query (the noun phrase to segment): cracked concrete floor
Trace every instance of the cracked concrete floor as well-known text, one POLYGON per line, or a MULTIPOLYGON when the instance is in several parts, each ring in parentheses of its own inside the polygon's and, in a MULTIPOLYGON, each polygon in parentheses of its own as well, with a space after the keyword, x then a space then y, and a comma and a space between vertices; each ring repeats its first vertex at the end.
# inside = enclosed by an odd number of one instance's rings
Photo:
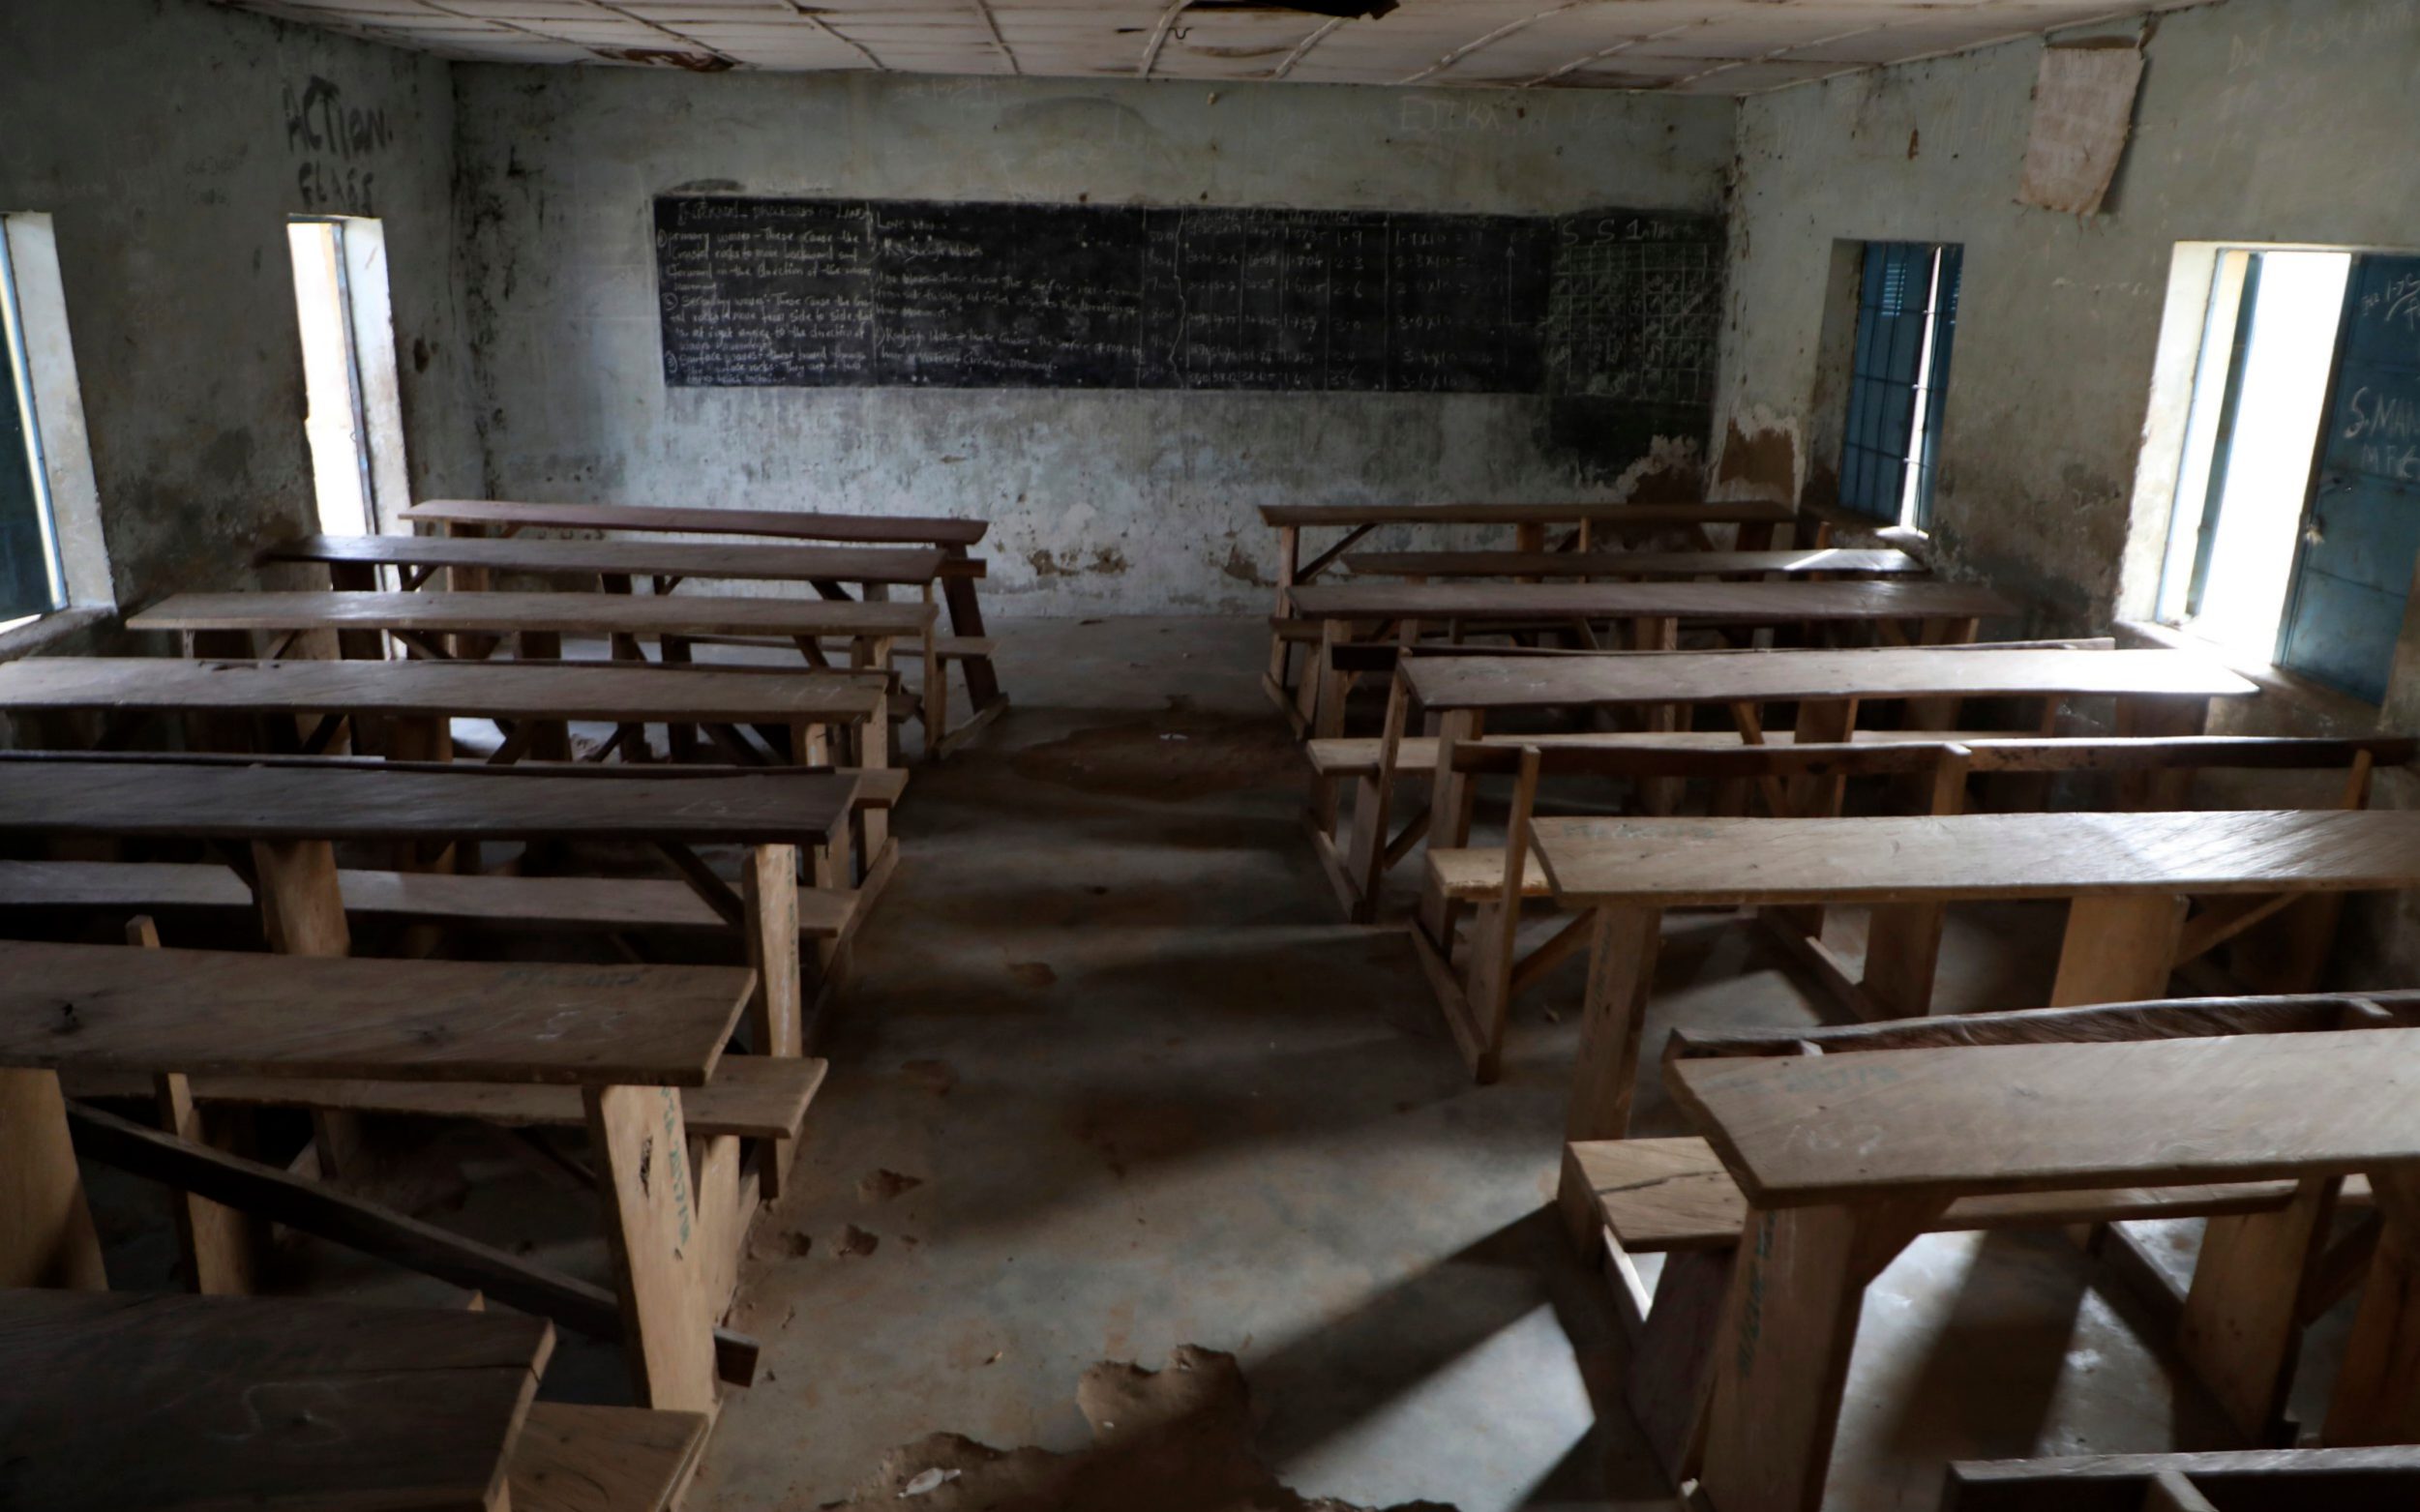
MULTIPOLYGON (((1516 1010, 1504 1081, 1471 1085, 1398 931, 1345 927, 1300 828, 1300 760, 1258 688, 1265 632, 1251 619, 1010 622, 1000 628, 1002 677, 1017 706, 975 749, 919 776, 897 819, 904 863, 859 946, 859 974, 824 1049, 833 1061, 795 1195, 762 1220, 737 1320, 766 1339, 765 1378, 728 1408, 690 1504, 722 1512, 798 1512, 846 1497, 883 1470, 887 1453, 936 1433, 1065 1453, 1091 1441, 1075 1382, 1100 1360, 1159 1369, 1184 1345, 1234 1353, 1249 1385, 1257 1455, 1295 1492, 1375 1507, 1424 1499, 1464 1509, 1665 1506, 1670 1496, 1617 1403, 1621 1346, 1598 1282, 1579 1269, 1549 1210, 1582 965, 1575 962, 1516 1010)), ((2054 1233, 1923 1239, 1883 1276, 1867 1309, 1830 1505, 1836 1511, 1934 1506, 1948 1458, 2212 1443, 2210 1418, 2084 1279, 2083 1261, 2054 1233)), ((1809 1023, 1805 998, 1735 926, 1682 917, 1673 924, 1645 1064, 1665 1023, 1809 1023)), ((1957 928, 1944 1000, 1965 1007, 2018 1005, 2046 987, 2055 917, 2019 909, 1957 928)), ((1640 1132, 1683 1132, 1658 1092, 1647 1090, 1640 1132)))

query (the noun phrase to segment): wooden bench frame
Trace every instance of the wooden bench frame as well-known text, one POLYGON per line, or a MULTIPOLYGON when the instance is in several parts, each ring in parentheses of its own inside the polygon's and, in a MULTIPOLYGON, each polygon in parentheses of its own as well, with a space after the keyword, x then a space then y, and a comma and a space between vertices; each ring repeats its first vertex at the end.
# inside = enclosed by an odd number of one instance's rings
POLYGON ((2295 1449, 2053 1458, 2004 1462, 1962 1462, 1950 1466, 1942 1512, 2404 1512, 2420 1503, 2420 1446, 2385 1446, 2345 1449, 2295 1449))
MULTIPOLYGON (((74 1157, 80 1154, 176 1189, 179 1236, 194 1290, 222 1295, 250 1290, 245 1213, 369 1252, 603 1338, 622 1340, 640 1406, 713 1413, 718 1377, 743 1384, 754 1376, 756 1343, 714 1325, 728 1306, 756 1194, 744 1176, 736 1135, 693 1141, 684 1125, 680 1087, 706 1085, 726 1035, 754 994, 753 973, 735 968, 553 968, 570 981, 588 976, 634 985, 627 972, 651 969, 729 991, 729 1013, 696 1037, 697 1067, 635 1077, 627 1066, 572 1063, 560 1054, 523 1063, 516 1082, 533 1086, 578 1084, 616 1273, 614 1290, 588 1286, 293 1173, 218 1149, 201 1140, 189 1074, 205 1070, 301 1078, 453 1082, 509 1074, 504 1046, 464 1062, 463 1037, 423 1028, 428 1007, 485 975, 505 1001, 544 990, 526 964, 380 962, 373 966, 390 1000, 398 978, 425 974, 432 986, 384 1021, 361 1000, 345 1002, 344 1033, 329 1046, 262 1052, 254 1037, 230 1028, 225 1041, 195 1050, 181 1034, 150 1044, 121 999, 101 996, 109 1017, 99 1062, 78 1037, 46 1035, 36 1059, 10 1058, 0 1088, 22 1139, 11 1141, 8 1189, 43 1193, 0 1252, 0 1280, 93 1285, 101 1258, 74 1157), (164 1128, 152 1128, 62 1097, 59 1073, 91 1063, 152 1076, 164 1128)), ((323 992, 345 973, 334 963, 178 951, 181 980, 191 985, 204 962, 244 963, 248 992, 323 992)), ((112 969, 110 957, 158 949, 147 920, 135 920, 127 946, 0 946, 0 956, 44 964, 55 974, 112 969)), ((557 1020, 580 1010, 550 1006, 557 1020)))
MULTIPOLYGON (((1551 896, 1528 850, 1529 829, 1544 777, 1600 777, 1639 781, 1694 777, 1760 795, 1767 813, 1779 815, 1837 813, 1845 781, 1860 777, 1904 776, 1925 799, 1924 813, 1963 813, 1969 776, 2117 773, 2133 790, 2124 808, 2181 807, 2185 783, 2201 770, 2344 770, 2343 809, 2366 808, 2375 764, 2404 765, 2420 756, 2420 739, 2395 736, 2347 739, 2276 737, 2069 738, 1886 731, 1855 744, 1781 744, 1685 750, 1618 736, 1575 737, 1565 743, 1467 742, 1452 748, 1451 763, 1463 775, 1509 774, 1515 777, 1505 847, 1477 850, 1430 850, 1422 908, 1410 933, 1419 961, 1477 1082, 1495 1081, 1511 999, 1585 944, 1585 917, 1575 918, 1524 958, 1514 943, 1522 901, 1551 896), (1462 898, 1444 873, 1456 860, 1482 861, 1495 885, 1477 900, 1468 937, 1431 937, 1421 920, 1453 918, 1462 898)), ((1928 1014, 1946 910, 1936 904, 1876 907, 1872 932, 1882 941, 1862 977, 1831 953, 1819 939, 1820 920, 1796 909, 1766 909, 1759 920, 1826 991, 1862 1020, 1928 1014)), ((2286 897, 2234 901, 2201 914, 2178 947, 2178 965, 2199 958, 2295 903, 2286 897)), ((2332 897, 2297 917, 2301 961, 2286 969, 2308 976, 2332 932, 2342 897, 2332 897)), ((1728 806, 1718 796, 1716 812, 1737 813, 1745 793, 1728 806)))
POLYGON ((1297 696, 1289 663, 1289 640, 1276 626, 1293 618, 1290 590, 1318 578, 1380 525, 1511 525, 1515 531, 1514 550, 1537 553, 1548 548, 1548 530, 1557 525, 1570 526, 1555 550, 1593 550, 1599 530, 1612 534, 1676 529, 1689 532, 1703 548, 1714 549, 1708 526, 1735 524, 1737 549, 1770 549, 1778 526, 1790 526, 1809 548, 1829 544, 1830 525, 1799 515, 1793 506, 1764 502, 1726 504, 1583 503, 1528 505, 1262 506, 1262 521, 1278 532, 1274 619, 1264 687, 1280 711, 1295 719, 1297 696), (1305 564, 1301 555, 1301 531, 1318 527, 1343 528, 1344 536, 1305 564))
MULTIPOLYGON (((1662 1407, 1653 1437, 1716 1512, 1817 1512, 1865 1287, 1918 1234, 1940 1230, 2111 1222, 2137 1213, 2145 1195, 2125 1185, 2209 1194, 2214 1217, 2192 1286, 2176 1314, 2177 1349, 2237 1429, 2256 1445, 2280 1438, 2301 1327, 2356 1285, 2364 1285, 2361 1318, 2329 1411, 2327 1438, 2340 1444, 2395 1441, 2420 1427, 2420 1384, 2407 1364, 2410 1289, 2420 1281, 2420 1263, 2407 1244, 2420 1230, 2420 1165, 2369 1162, 2366 1171, 2384 1227, 2345 1241, 2356 1252, 2348 1260, 2324 1243, 2348 1169, 2325 1157, 2305 1168, 2284 1154, 2252 1167, 2181 1158, 2146 1133, 2138 1168, 2100 1167, 2084 1191, 2067 1193, 2046 1177, 2022 1178, 2017 1154, 2002 1175, 1800 1205, 1796 1196, 1769 1208, 1749 1194, 1739 1245, 1675 1253, 1641 1329, 1630 1396, 1662 1407), (2247 1208, 2244 1183, 2279 1185, 2282 1199, 2247 1208)), ((2111 1005, 2086 1010, 1969 1016, 1925 1023, 1830 1031, 1817 1040, 1781 1033, 1684 1041, 1664 1068, 1676 1097, 1727 1153, 1719 1114, 1699 1101, 1685 1065, 1738 1055, 1841 1058, 1839 1084, 1895 1074, 1893 1052, 1999 1054, 1990 1046, 2065 1047, 2204 1043, 2216 1038, 2416 1032, 2420 993, 2111 1005)), ((1585 1187, 1564 1208, 1588 1246, 1599 1231, 1595 1198, 1585 1187)), ((2195 1209, 2191 1197, 2154 1209, 2171 1217, 2195 1209)))

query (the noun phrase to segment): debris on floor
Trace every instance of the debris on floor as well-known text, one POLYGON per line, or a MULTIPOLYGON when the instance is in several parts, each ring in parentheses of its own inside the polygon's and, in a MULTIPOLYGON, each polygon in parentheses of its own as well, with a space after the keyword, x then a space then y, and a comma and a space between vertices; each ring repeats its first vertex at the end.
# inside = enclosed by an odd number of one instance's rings
MULTIPOLYGON (((1309 1499, 1282 1485, 1252 1452, 1249 1390, 1234 1355, 1181 1345, 1158 1373, 1125 1362, 1102 1361, 1084 1372, 1076 1402, 1094 1434, 1093 1446, 1067 1455, 1031 1447, 1001 1451, 955 1434, 936 1434, 887 1454, 878 1474, 838 1508, 865 1512, 912 1498, 922 1512, 1372 1512, 1331 1499, 1309 1499)), ((1419 1501, 1387 1512, 1454 1512, 1444 1504, 1419 1501)))

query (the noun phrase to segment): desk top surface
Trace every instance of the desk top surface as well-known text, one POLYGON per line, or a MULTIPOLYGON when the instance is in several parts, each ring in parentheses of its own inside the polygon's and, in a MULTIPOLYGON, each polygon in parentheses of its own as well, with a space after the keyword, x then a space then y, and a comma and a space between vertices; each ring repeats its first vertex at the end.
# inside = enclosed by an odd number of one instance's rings
POLYGON ((601 503, 547 503, 485 499, 432 499, 413 504, 403 513, 405 520, 501 524, 511 526, 762 536, 803 541, 831 541, 872 545, 924 545, 963 548, 977 544, 990 528, 987 520, 943 517, 888 516, 688 506, 652 506, 601 503))
POLYGON ((677 594, 661 596, 591 592, 466 592, 425 590, 412 592, 325 591, 177 594, 127 619, 128 629, 150 631, 346 629, 387 629, 433 634, 463 632, 582 634, 820 636, 902 637, 926 632, 939 611, 933 604, 677 594))
POLYGON ((1403 663, 1414 694, 1431 709, 1507 709, 1638 702, 1718 702, 1840 698, 1890 699, 1942 697, 2116 696, 2206 697, 2251 696, 2257 686, 2205 658, 2169 650, 2000 649, 1987 646, 1927 647, 1827 651, 1677 652, 1595 656, 1416 656, 1403 663))
POLYGON ((1591 501, 1431 504, 1325 505, 1264 505, 1259 508, 1265 523, 1273 526, 1351 526, 1388 524, 1548 524, 1589 522, 1647 527, 1672 527, 1701 524, 1791 522, 1799 517, 1791 505, 1768 502, 1724 502, 1632 503, 1598 500, 1591 501))
POLYGON ((52 1290, 0 1290, 0 1378, 39 1387, 0 1395, 0 1491, 10 1505, 62 1512, 243 1507, 268 1512, 326 1512, 332 1508, 421 1508, 462 1512, 497 1503, 510 1457, 554 1339, 547 1321, 510 1313, 375 1308, 299 1298, 223 1297, 52 1290))
POLYGON ((1769 574, 1922 575, 1928 570, 1918 558, 1894 548, 1814 548, 1779 550, 1525 552, 1506 550, 1356 552, 1342 559, 1350 572, 1366 577, 1490 578, 1754 578, 1769 574))
POLYGON ((709 1078, 754 985, 755 972, 741 967, 617 964, 607 966, 396 960, 0 941, 0 1065, 49 1069, 533 1084, 702 1086, 709 1078))
POLYGON ((2420 885, 2420 811, 2313 811, 2047 813, 1823 818, 1549 818, 1535 820, 1532 835, 1549 880, 1563 904, 1655 906, 2048 898, 2131 894, 2387 890, 2420 885))
POLYGON ((2018 606, 1996 591, 1976 585, 1931 581, 1757 581, 1494 582, 1468 580, 1419 583, 1361 580, 1333 584, 1316 582, 1288 590, 1294 613, 1309 619, 1505 619, 1671 617, 1684 620, 1751 623, 1897 618, 1975 618, 2015 613, 2018 606))
POLYGON ((884 693, 877 681, 861 678, 611 664, 494 664, 444 661, 225 661, 200 658, 29 658, 0 665, 0 709, 184 710, 256 713, 359 712, 407 717, 536 718, 619 722, 751 723, 800 720, 853 722, 875 717, 883 707, 884 693))
POLYGON ((2212 1183, 2360 1171, 2420 1157, 2420 1029, 2385 1028, 2098 1043, 1983 1046, 1670 1062, 1665 1073, 1675 1094, 1756 1205, 1774 1207, 1911 1196, 2212 1183))
POLYGON ((602 574, 762 580, 927 583, 938 577, 946 558, 937 548, 875 548, 540 537, 354 536, 310 535, 264 548, 256 561, 480 568, 529 575, 592 577, 602 574))

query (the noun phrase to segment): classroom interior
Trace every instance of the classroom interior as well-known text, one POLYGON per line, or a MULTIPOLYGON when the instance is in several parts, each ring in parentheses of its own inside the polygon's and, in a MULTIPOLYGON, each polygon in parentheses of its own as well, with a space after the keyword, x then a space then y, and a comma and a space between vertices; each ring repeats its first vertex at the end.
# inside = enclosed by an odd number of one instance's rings
POLYGON ((0 1508, 46 1512, 772 1512, 910 1506, 941 1511, 2372 1512, 2420 1495, 2420 159, 2409 148, 2419 0, 6 0, 0 34, 0 1508))

